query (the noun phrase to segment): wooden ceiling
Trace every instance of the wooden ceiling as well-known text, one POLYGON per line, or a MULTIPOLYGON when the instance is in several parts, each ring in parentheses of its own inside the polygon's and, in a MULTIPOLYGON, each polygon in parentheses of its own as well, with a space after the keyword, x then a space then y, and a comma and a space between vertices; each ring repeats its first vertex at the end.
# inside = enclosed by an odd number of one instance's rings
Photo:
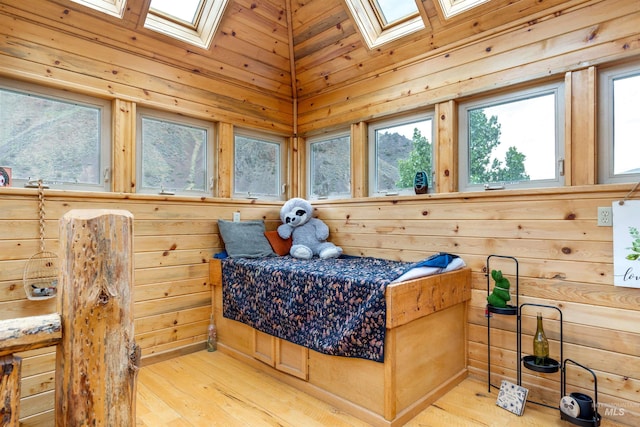
POLYGON ((390 66, 396 66, 424 55, 436 49, 462 42, 467 38, 503 30, 508 27, 540 18, 545 10, 555 8, 565 3, 581 3, 577 1, 548 0, 542 1, 520 0, 493 0, 448 21, 444 20, 435 0, 422 0, 422 12, 429 28, 404 39, 372 51, 367 48, 358 32, 343 0, 230 0, 223 19, 210 49, 204 50, 142 28, 150 0, 128 0, 125 14, 122 20, 97 12, 69 0, 41 1, 2 1, 1 9, 21 8, 35 15, 33 19, 52 28, 95 40, 198 73, 228 80, 236 80, 243 85, 249 84, 260 90, 285 99, 292 98, 292 71, 290 57, 294 56, 297 96, 303 98, 331 87, 344 85, 364 74, 379 72, 390 66))
MULTIPOLYGON (((11 22, 0 33, 5 39, 0 48, 0 53, 12 58, 30 51, 28 61, 81 74, 85 66, 93 77, 102 72, 105 81, 113 81, 117 73, 118 94, 127 93, 127 85, 137 88, 175 85, 175 93, 185 92, 178 85, 189 85, 205 97, 207 91, 215 93, 218 107, 224 108, 226 95, 232 98, 236 115, 242 117, 242 99, 255 116, 256 109, 263 109, 266 121, 285 111, 291 116, 293 101, 303 102, 333 91, 338 93, 361 80, 429 59, 465 44, 554 17, 590 0, 494 0, 446 21, 436 4, 437 0, 422 0, 421 13, 427 24, 427 29, 373 50, 369 50, 358 32, 343 0, 230 0, 210 49, 199 48, 144 28, 143 24, 150 0, 128 0, 124 17, 120 19, 93 10, 70 0, 0 0, 0 19, 11 22), (120 68, 106 69, 108 64, 118 64, 120 68)), ((278 121, 284 123, 289 119, 278 117, 278 121)), ((111 83, 106 83, 106 90, 111 90, 111 83)))

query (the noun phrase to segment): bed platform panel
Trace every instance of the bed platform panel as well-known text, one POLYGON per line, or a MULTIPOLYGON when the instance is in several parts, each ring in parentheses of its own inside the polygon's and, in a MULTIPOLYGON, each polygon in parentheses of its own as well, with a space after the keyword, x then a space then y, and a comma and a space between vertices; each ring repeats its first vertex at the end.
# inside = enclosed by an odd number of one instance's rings
POLYGON ((467 339, 466 306, 471 294, 471 272, 469 268, 387 286, 385 296, 387 307, 387 323, 384 364, 364 359, 326 355, 265 334, 239 322, 224 318, 222 314, 222 283, 221 260, 210 260, 210 276, 215 319, 218 331, 218 349, 250 364, 375 426, 401 426, 467 376, 467 339), (284 356, 284 363, 277 361, 284 356))

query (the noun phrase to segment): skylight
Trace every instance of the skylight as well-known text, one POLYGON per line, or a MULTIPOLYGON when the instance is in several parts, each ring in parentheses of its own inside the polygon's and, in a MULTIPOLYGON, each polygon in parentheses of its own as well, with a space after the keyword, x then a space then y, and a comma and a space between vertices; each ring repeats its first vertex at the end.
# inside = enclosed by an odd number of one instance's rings
POLYGON ((126 0, 71 0, 78 3, 91 8, 98 11, 120 18, 124 17, 123 16, 126 0))
POLYGON ((151 0, 149 11, 146 18, 144 26, 149 29, 200 47, 208 49, 219 24, 227 4, 229 0, 151 0))
POLYGON ((425 29, 426 25, 419 13, 415 0, 346 0, 347 6, 367 45, 371 49, 406 36, 417 31, 425 29))
POLYGON ((415 0, 371 0, 372 6, 376 8, 379 13, 381 20, 381 25, 385 27, 414 16, 418 15, 419 12, 416 5, 415 0))
POLYGON ((490 0, 438 0, 443 12, 445 19, 448 19, 456 15, 466 11, 489 1, 490 0))
POLYGON ((151 0, 150 6, 150 10, 158 14, 163 14, 168 17, 172 17, 180 21, 188 23, 194 26, 197 24, 197 18, 202 8, 203 0, 182 0, 178 1, 172 0, 151 0))
MULTIPOLYGON (((421 14, 418 4, 422 3, 415 0, 344 0, 354 21, 369 49, 374 49, 384 44, 407 36, 418 31, 431 28, 424 9, 421 14)), ((436 4, 445 20, 485 3, 490 0, 438 0, 436 4)))

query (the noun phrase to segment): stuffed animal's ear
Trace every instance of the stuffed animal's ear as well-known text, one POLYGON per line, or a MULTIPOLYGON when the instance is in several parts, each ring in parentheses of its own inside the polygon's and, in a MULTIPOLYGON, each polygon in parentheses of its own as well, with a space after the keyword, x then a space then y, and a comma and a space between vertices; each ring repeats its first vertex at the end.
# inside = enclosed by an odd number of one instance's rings
POLYGON ((292 200, 294 199, 290 199, 282 206, 280 212, 280 216, 281 222, 285 223, 285 218, 287 213, 291 210, 292 200))
POLYGON ((302 207, 307 213, 309 217, 311 217, 313 213, 313 208, 310 202, 304 199, 300 198, 296 198, 295 206, 300 207, 302 207))

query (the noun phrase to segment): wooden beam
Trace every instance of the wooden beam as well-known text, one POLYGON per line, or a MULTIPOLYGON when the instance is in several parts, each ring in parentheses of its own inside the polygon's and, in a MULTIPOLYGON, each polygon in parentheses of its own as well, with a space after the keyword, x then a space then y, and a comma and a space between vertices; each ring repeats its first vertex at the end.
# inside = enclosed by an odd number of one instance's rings
POLYGON ((217 190, 215 196, 225 198, 232 198, 234 169, 233 170, 234 154, 234 125, 222 122, 217 125, 218 130, 217 151, 218 155, 217 164, 217 177, 215 185, 217 190))
POLYGON ((291 146, 289 163, 290 173, 290 179, 287 197, 300 197, 305 198, 307 177, 308 172, 306 166, 306 138, 298 137, 291 137, 290 142, 291 146))
POLYGON ((449 193, 458 191, 458 124, 457 103, 452 100, 436 105, 435 112, 436 130, 435 143, 435 191, 438 193, 449 193))
POLYGON ((293 136, 294 138, 298 136, 298 128, 297 124, 298 118, 298 105, 297 100, 298 98, 297 93, 298 91, 297 86, 296 65, 296 61, 294 49, 293 27, 292 14, 292 9, 291 0, 286 0, 285 3, 286 8, 287 24, 288 33, 287 33, 289 49, 289 60, 291 84, 292 108, 293 121, 292 125, 293 129, 293 136))
POLYGON ((566 136, 571 142, 567 145, 571 151, 568 158, 571 162, 570 169, 571 173, 569 185, 592 185, 597 183, 597 131, 596 127, 597 119, 597 80, 595 66, 585 69, 567 73, 566 83, 569 93, 566 97, 568 112, 565 116, 570 124, 569 131, 566 136))
POLYGON ((135 423, 135 404, 136 382, 140 354, 134 340, 132 292, 133 280, 133 217, 128 211, 114 210, 76 210, 68 211, 60 220, 60 245, 62 257, 58 302, 64 333, 57 350, 55 380, 55 410, 56 426, 89 425, 133 427, 135 423))
POLYGON ((351 189, 352 197, 356 198, 368 196, 368 142, 368 126, 366 122, 360 122, 351 125, 351 189))
POLYGON ((111 187, 113 192, 136 193, 136 154, 135 150, 136 144, 136 103, 120 99, 116 99, 112 102, 113 120, 113 148, 111 172, 111 187))
POLYGON ((58 343, 62 335, 62 331, 60 315, 56 314, 47 314, 49 315, 36 316, 6 320, 0 321, 0 356, 9 355, 16 352, 40 348, 50 346, 58 343))

